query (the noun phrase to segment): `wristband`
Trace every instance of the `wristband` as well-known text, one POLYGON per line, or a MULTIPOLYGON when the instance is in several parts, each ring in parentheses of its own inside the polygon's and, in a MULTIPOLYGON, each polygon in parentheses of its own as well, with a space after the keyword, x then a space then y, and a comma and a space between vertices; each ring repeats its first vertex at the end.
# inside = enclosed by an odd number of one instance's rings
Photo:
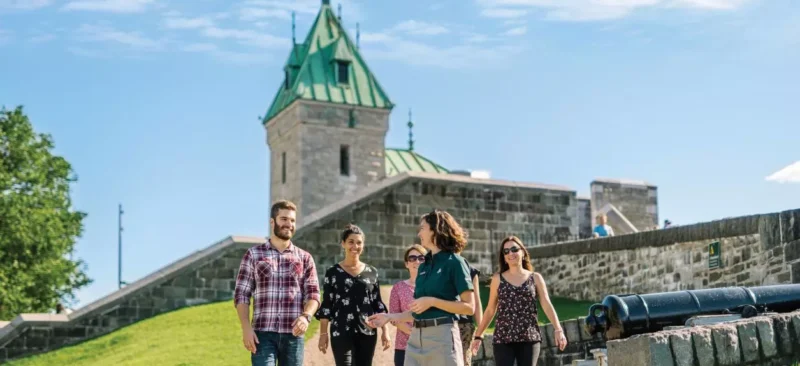
POLYGON ((475 335, 474 340, 483 340, 482 336, 476 336, 475 335))

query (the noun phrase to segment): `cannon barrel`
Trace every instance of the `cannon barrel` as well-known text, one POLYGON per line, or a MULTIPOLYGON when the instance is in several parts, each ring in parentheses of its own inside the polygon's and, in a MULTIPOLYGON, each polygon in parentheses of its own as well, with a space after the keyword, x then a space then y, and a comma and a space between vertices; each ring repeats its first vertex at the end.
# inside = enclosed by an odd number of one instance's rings
POLYGON ((800 284, 784 284, 756 287, 732 287, 644 294, 610 295, 605 297, 602 303, 591 305, 584 326, 591 335, 602 333, 607 340, 623 338, 638 334, 660 331, 667 326, 680 326, 685 324, 688 319, 700 315, 708 315, 737 313, 747 317, 767 311, 783 313, 800 309, 800 284))

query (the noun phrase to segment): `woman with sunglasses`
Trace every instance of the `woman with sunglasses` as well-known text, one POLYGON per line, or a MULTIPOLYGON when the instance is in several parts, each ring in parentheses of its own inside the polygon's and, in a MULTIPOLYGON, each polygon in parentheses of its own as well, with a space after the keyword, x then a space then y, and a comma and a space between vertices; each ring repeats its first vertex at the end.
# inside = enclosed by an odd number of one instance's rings
POLYGON ((464 361, 459 329, 457 323, 458 315, 472 315, 474 307, 473 286, 466 263, 460 255, 467 243, 465 232, 450 214, 439 209, 423 216, 420 223, 418 233, 422 246, 429 250, 425 257, 425 262, 419 266, 415 287, 414 300, 411 304, 410 310, 403 313, 387 314, 374 314, 368 319, 373 327, 380 327, 390 321, 395 322, 413 321, 413 328, 407 343, 404 366, 463 366, 464 361))
MULTIPOLYGON (((420 245, 414 244, 406 250, 404 256, 405 266, 409 273, 409 279, 397 282, 391 289, 389 305, 389 313, 402 313, 408 311, 414 299, 415 282, 420 264, 424 263, 427 250, 420 245)), ((395 366, 404 366, 405 350, 413 324, 410 322, 391 322, 398 329, 395 338, 395 345, 394 362, 395 366)))
POLYGON ((529 254, 519 238, 510 236, 501 241, 499 255, 499 272, 493 275, 490 287, 490 294, 481 323, 476 331, 471 351, 476 354, 482 340, 482 334, 498 312, 493 339, 493 352, 496 366, 513 366, 515 362, 517 366, 535 366, 539 357, 542 336, 538 323, 538 314, 536 303, 537 296, 545 313, 554 326, 554 336, 557 347, 563 351, 567 343, 557 315, 551 303, 545 281, 539 273, 533 271, 529 254))

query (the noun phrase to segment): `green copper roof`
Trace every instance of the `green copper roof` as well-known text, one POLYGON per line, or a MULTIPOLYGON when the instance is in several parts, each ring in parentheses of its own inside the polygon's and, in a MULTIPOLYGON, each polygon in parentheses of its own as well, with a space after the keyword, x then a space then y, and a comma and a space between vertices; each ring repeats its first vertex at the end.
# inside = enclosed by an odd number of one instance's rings
POLYGON ((366 107, 391 109, 393 104, 368 67, 329 5, 324 3, 311 29, 303 43, 294 45, 284 67, 284 79, 263 121, 264 124, 297 99, 301 99, 366 107), (340 62, 347 66, 347 80, 342 82, 338 80, 340 62))
POLYGON ((385 154, 386 176, 388 177, 408 171, 419 172, 448 173, 449 171, 443 167, 420 155, 413 151, 401 149, 386 149, 385 154))

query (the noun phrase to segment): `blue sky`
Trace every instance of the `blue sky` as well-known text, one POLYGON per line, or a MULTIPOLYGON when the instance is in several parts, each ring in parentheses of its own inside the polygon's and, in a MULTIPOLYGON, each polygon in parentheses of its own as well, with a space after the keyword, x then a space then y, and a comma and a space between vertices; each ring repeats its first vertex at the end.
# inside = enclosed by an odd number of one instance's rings
MULTIPOLYGON (((386 1, 342 0, 343 21, 353 34, 359 22, 361 50, 395 104, 386 146, 406 147, 408 108, 413 108, 417 151, 451 169, 486 169, 496 178, 567 185, 586 195, 594 177, 641 179, 659 185, 659 218, 682 224, 800 207, 800 187, 764 178, 800 159, 797 147, 800 73, 800 3, 794 0, 511 0, 386 1)), ((0 106, 24 105, 38 131, 52 134, 60 153, 72 163, 79 179, 72 194, 76 208, 89 213, 76 255, 86 261, 94 284, 78 293, 82 305, 117 289, 117 203, 124 204, 124 280, 132 281, 231 234, 262 236, 268 233, 269 175, 265 132, 259 122, 281 82, 281 69, 291 46, 291 10, 297 13, 297 38, 302 41, 319 7, 319 0, 0 0, 0 106)))

